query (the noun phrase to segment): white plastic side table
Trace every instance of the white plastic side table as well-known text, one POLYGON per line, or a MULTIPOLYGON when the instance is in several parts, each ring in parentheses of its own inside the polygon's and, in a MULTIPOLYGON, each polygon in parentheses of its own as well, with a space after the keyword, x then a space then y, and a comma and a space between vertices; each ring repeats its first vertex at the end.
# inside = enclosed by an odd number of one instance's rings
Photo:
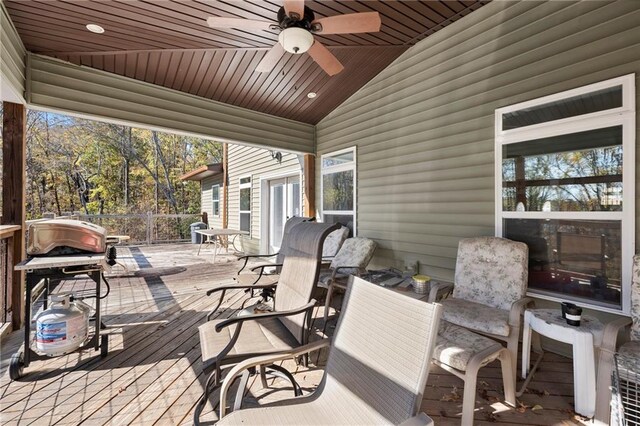
POLYGON ((562 317, 560 309, 534 309, 525 311, 524 316, 522 363, 522 377, 526 378, 528 372, 532 330, 542 335, 573 346, 574 391, 575 411, 584 416, 591 417, 595 414, 596 394, 596 378, 595 347, 599 347, 602 341, 604 326, 597 318, 583 314, 580 327, 568 325, 562 317))

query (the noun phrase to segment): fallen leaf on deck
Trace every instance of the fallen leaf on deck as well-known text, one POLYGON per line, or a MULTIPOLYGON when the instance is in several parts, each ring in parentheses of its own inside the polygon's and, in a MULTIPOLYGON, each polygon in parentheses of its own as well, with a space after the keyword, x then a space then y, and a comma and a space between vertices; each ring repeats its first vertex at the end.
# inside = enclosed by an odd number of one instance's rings
POLYGON ((535 405, 531 408, 532 411, 541 410, 544 408, 540 405, 537 404, 535 405))
POLYGON ((458 401, 462 398, 461 397, 458 393, 456 387, 454 387, 451 393, 444 395, 441 399, 441 401, 450 402, 458 401))
POLYGON ((516 411, 520 413, 524 413, 525 412, 527 408, 529 408, 531 407, 527 405, 518 400, 517 399, 517 404, 516 411))

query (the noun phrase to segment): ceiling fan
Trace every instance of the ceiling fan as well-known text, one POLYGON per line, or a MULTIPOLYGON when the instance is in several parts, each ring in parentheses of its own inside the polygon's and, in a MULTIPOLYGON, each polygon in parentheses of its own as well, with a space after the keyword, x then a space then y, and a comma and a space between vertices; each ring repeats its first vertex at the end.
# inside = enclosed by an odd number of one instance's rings
POLYGON ((332 76, 342 71, 344 67, 332 53, 322 44, 314 38, 314 34, 323 35, 374 32, 380 31, 381 21, 378 12, 367 12, 348 14, 315 19, 315 15, 311 9, 304 5, 304 0, 285 0, 277 15, 278 23, 266 21, 227 17, 208 17, 207 22, 211 28, 220 28, 276 30, 281 29, 277 42, 267 53, 255 69, 258 72, 270 72, 276 65, 285 51, 294 54, 301 54, 307 52, 311 57, 328 75, 332 76))

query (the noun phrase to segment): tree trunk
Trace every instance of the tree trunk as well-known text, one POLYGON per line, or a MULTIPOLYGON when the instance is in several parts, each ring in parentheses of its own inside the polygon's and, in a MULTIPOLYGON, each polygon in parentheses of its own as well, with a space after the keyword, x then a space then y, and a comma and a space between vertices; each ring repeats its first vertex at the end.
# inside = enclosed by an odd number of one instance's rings
POLYGON ((123 178, 124 192, 124 203, 128 213, 130 198, 130 185, 129 181, 130 165, 130 161, 129 154, 131 150, 132 136, 132 128, 129 127, 128 132, 128 136, 125 142, 125 148, 123 153, 124 161, 124 174, 123 178))
MULTIPOLYGON (((171 181, 166 159, 164 157, 160 148, 160 143, 159 138, 157 132, 152 131, 152 137, 156 150, 157 157, 162 167, 165 180, 166 183, 163 189, 167 198, 171 205, 175 213, 175 214, 179 214, 179 210, 176 198, 175 197, 175 189, 171 181)), ((156 161, 156 170, 157 172, 158 161, 156 161)))

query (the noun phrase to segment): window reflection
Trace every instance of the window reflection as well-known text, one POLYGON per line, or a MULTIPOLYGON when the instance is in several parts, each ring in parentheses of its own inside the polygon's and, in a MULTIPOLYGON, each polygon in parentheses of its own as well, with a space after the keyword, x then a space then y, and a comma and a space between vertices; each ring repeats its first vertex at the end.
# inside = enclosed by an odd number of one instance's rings
POLYGON ((503 189, 503 211, 515 211, 518 203, 523 203, 526 211, 542 211, 546 202, 551 211, 622 211, 622 166, 623 162, 622 145, 622 126, 606 128, 505 145, 502 167, 503 189))
POLYGON ((323 175, 323 206, 324 210, 353 210, 354 206, 354 186, 354 173, 352 169, 348 171, 338 172, 323 175))
POLYGON ((621 303, 621 223, 616 221, 532 219, 504 219, 504 234, 506 238, 526 243, 529 248, 529 289, 559 295, 569 295, 580 298, 594 300, 602 304, 619 308, 621 303))

